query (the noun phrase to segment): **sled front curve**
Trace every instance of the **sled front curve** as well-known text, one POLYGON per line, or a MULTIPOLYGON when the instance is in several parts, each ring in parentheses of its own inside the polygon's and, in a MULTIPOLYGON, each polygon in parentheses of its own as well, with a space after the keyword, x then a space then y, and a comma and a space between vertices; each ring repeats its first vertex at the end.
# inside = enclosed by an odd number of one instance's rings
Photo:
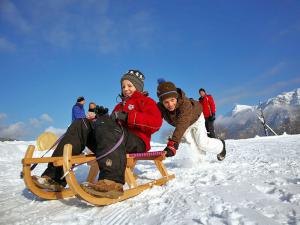
MULTIPOLYGON (((35 145, 29 145, 24 158, 22 161, 23 167, 23 177, 26 187, 34 194, 42 199, 53 200, 61 199, 71 197, 75 195, 73 191, 69 188, 64 189, 60 192, 56 192, 48 191, 44 189, 42 189, 35 185, 32 178, 31 169, 31 165, 37 163, 41 163, 41 158, 34 158, 32 157, 35 149, 35 145)), ((51 162, 47 158, 43 158, 44 163, 51 162)))
MULTIPOLYGON (((141 189, 124 191, 124 195, 120 196, 118 199, 102 198, 96 197, 85 192, 80 186, 73 171, 70 171, 66 176, 67 183, 76 195, 77 196, 82 199, 92 204, 100 206, 109 205, 135 196, 141 193, 145 188, 141 189)), ((71 161, 72 159, 72 147, 70 144, 66 144, 64 148, 64 160, 63 165, 64 173, 65 173, 71 169, 72 165, 71 161)))
MULTIPOLYGON (((79 184, 74 173, 71 169, 72 165, 72 147, 69 143, 64 146, 64 155, 63 165, 64 173, 67 174, 65 178, 69 186, 75 194, 78 197, 94 205, 101 206, 109 205, 138 195, 145 190, 150 188, 155 185, 163 185, 171 179, 175 178, 175 175, 168 175, 165 168, 161 163, 161 160, 154 160, 156 165, 163 177, 161 178, 145 184, 137 185, 135 178, 132 172, 135 164, 138 159, 130 158, 129 159, 127 155, 127 163, 125 175, 125 179, 131 189, 124 190, 124 194, 116 199, 107 198, 101 197, 97 197, 90 194, 83 190, 79 184)), ((95 177, 91 177, 92 182, 95 178, 95 177)), ((96 172, 94 172, 96 177, 96 172)))

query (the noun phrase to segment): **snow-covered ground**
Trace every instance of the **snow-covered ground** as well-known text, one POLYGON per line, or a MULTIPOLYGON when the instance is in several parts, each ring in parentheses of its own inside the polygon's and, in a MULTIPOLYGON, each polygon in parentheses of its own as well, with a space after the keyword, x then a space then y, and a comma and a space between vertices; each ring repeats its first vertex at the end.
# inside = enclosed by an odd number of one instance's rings
MULTIPOLYGON (((196 150, 188 149, 186 145, 182 144, 176 156, 164 161, 170 173, 176 173, 176 178, 163 187, 158 187, 145 191, 137 197, 112 205, 104 207, 94 207, 76 198, 72 198, 64 200, 47 201, 39 199, 26 190, 23 181, 18 177, 21 170, 21 160, 29 144, 34 142, 0 142, 0 224, 96 224, 196 224, 210 224, 215 225, 224 224, 241 225, 245 224, 250 225, 256 224, 267 225, 287 224, 292 225, 300 223, 300 135, 287 135, 278 137, 258 138, 242 140, 227 140, 228 157, 222 162, 218 162, 215 155, 207 154, 201 163, 196 150)), ((143 178, 158 175, 153 164, 147 162, 138 164, 135 172, 143 178)), ((83 166, 76 171, 80 179, 84 179, 87 172, 87 167, 83 166)), ((39 175, 45 167, 39 165, 35 171, 39 175)), ((154 147, 154 149, 161 149, 161 147, 154 147)))

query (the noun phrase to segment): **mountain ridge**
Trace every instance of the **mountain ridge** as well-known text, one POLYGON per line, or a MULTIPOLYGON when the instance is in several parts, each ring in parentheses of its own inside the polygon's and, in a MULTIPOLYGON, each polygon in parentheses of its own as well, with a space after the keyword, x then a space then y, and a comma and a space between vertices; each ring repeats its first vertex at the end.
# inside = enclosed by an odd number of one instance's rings
POLYGON ((296 134, 300 133, 300 87, 289 92, 284 92, 274 97, 267 100, 259 105, 252 106, 239 104, 235 105, 231 112, 227 113, 224 117, 220 116, 216 121, 215 126, 217 135, 222 138, 231 138, 235 139, 255 137, 257 135, 261 136, 265 135, 263 127, 257 116, 261 114, 261 110, 265 117, 267 123, 277 134, 281 134, 285 132, 289 134, 296 134))

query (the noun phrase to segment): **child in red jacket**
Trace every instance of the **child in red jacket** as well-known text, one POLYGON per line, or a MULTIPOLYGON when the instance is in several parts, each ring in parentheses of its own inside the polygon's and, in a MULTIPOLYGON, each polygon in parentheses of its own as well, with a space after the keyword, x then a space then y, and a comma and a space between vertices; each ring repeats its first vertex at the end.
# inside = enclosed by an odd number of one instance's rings
MULTIPOLYGON (((143 92, 144 82, 144 76, 139 70, 130 70, 121 77, 121 102, 117 104, 110 117, 107 113, 107 109, 98 106, 96 110, 97 117, 96 121, 85 119, 74 121, 57 147, 52 156, 61 156, 63 152, 63 146, 67 143, 71 143, 73 147, 73 155, 80 154, 84 149, 86 145, 95 153, 97 158, 102 157, 97 161, 100 171, 98 182, 95 184, 90 183, 83 187, 87 192, 91 188, 97 191, 102 197, 117 197, 123 193, 123 184, 125 183, 126 153, 144 152, 150 150, 150 140, 153 133, 159 130, 162 124, 162 120, 160 112, 154 100, 149 97, 143 92)), ((61 167, 55 167, 49 162, 48 167, 41 177, 37 177, 36 184, 40 187, 55 191, 59 190, 66 185, 66 181, 59 178, 63 175, 61 167)))
MULTIPOLYGON (((152 98, 148 97, 146 92, 143 92, 143 83, 140 81, 144 79, 142 73, 138 71, 131 70, 121 78, 121 83, 122 93, 121 97, 122 101, 117 105, 113 111, 112 117, 116 118, 121 121, 122 126, 127 129, 130 134, 130 136, 135 135, 145 143, 145 147, 138 150, 144 152, 150 150, 150 143, 151 135, 155 132, 159 130, 162 124, 161 114, 155 102, 152 98)), ((127 152, 132 152, 132 149, 127 149, 127 152)))

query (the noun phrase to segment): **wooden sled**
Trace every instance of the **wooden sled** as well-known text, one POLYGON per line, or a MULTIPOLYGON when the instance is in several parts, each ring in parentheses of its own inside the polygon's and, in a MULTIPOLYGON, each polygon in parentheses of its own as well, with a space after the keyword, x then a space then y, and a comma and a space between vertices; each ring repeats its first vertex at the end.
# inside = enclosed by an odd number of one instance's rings
POLYGON ((125 190, 123 195, 116 199, 97 197, 84 191, 77 180, 74 172, 70 169, 73 165, 87 162, 90 166, 90 170, 86 181, 91 183, 95 182, 99 171, 97 161, 88 162, 96 158, 94 155, 84 155, 72 156, 72 146, 68 144, 64 146, 64 153, 63 157, 32 158, 35 147, 31 144, 28 148, 25 157, 22 161, 23 167, 23 177, 26 187, 34 194, 44 199, 59 199, 71 197, 75 195, 76 196, 94 205, 100 206, 112 204, 135 196, 139 194, 143 191, 152 187, 155 185, 162 185, 175 177, 175 175, 169 175, 162 162, 165 158, 165 154, 157 154, 160 152, 148 153, 127 154, 127 163, 125 173, 125 181, 128 185, 129 189, 125 190), (54 192, 39 188, 33 182, 30 168, 31 164, 40 163, 48 163, 51 162, 56 166, 63 166, 64 173, 67 173, 66 180, 70 188, 66 188, 60 192, 54 192), (154 162, 162 177, 142 185, 138 185, 135 175, 133 174, 133 170, 138 160, 150 160, 154 162))
MULTIPOLYGON (((59 192, 55 192, 46 190, 47 189, 42 189, 35 184, 33 180, 32 175, 31 167, 33 164, 48 163, 52 162, 54 165, 58 165, 58 164, 62 165, 63 159, 63 157, 51 157, 37 158, 33 158, 33 154, 35 150, 36 150, 34 145, 29 145, 24 157, 22 160, 23 168, 22 173, 22 177, 28 190, 30 191, 37 196, 43 199, 52 200, 61 199, 71 197, 75 195, 73 191, 69 188, 66 188, 59 192)), ((74 159, 77 158, 77 163, 82 161, 84 159, 89 157, 87 156, 81 155, 79 156, 74 156, 74 159)))

